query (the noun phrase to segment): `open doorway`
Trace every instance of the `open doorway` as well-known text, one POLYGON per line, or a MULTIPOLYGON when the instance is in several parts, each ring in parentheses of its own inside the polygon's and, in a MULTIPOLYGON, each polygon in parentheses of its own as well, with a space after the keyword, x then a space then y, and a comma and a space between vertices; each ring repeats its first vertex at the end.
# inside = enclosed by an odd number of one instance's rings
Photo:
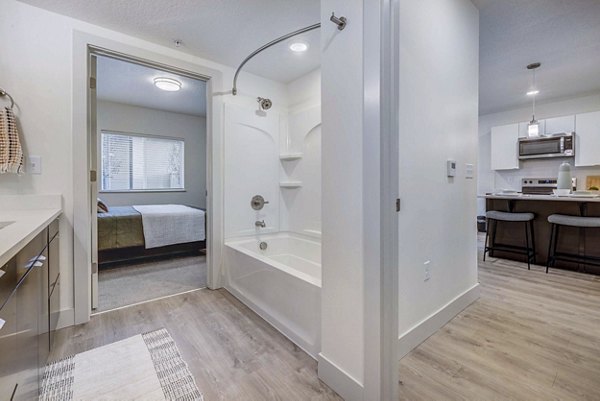
POLYGON ((128 60, 102 55, 91 55, 92 90, 90 158, 97 177, 92 187, 92 311, 97 313, 206 287, 207 277, 206 244, 207 198, 207 121, 206 83, 203 79, 128 60))

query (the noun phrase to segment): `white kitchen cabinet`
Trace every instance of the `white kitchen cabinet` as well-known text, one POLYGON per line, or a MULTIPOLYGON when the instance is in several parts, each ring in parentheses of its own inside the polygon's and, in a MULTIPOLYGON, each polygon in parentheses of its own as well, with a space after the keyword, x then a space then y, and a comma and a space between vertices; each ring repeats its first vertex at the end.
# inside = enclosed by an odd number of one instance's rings
POLYGON ((491 170, 498 170, 519 169, 518 148, 519 124, 511 124, 491 128, 491 170))
POLYGON ((600 112, 592 112, 590 113, 577 114, 575 117, 575 129, 576 133, 575 146, 575 166, 591 166, 600 165, 600 112))
POLYGON ((575 115, 565 116, 545 119, 545 134, 548 135, 565 132, 571 132, 575 131, 575 115))

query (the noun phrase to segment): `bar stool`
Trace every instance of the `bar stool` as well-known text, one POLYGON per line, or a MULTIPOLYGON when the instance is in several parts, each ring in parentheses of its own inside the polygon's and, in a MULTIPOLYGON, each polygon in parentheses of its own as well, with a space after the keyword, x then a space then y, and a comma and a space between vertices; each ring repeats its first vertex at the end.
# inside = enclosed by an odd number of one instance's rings
POLYGON ((557 252, 557 247, 559 236, 559 227, 564 226, 575 227, 584 229, 587 228, 600 228, 600 217, 589 217, 553 214, 548 217, 548 222, 552 224, 546 269, 546 273, 548 273, 549 268, 555 266, 556 260, 563 260, 578 263, 584 263, 594 265, 600 265, 600 258, 596 257, 578 255, 562 252, 557 252))
POLYGON ((535 242, 533 222, 535 215, 532 213, 519 213, 496 211, 488 211, 486 215, 488 222, 483 260, 485 262, 486 253, 496 250, 526 255, 527 259, 528 268, 530 271, 530 264, 535 262, 535 242), (525 227, 525 231, 526 243, 524 247, 505 244, 496 243, 496 235, 497 225, 499 221, 506 223, 523 223, 525 227))

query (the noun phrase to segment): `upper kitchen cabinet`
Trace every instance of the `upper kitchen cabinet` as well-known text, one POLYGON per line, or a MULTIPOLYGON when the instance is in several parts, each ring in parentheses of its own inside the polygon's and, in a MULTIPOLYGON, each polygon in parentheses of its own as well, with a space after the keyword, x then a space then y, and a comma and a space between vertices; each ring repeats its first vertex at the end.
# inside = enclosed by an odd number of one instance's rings
POLYGON ((575 166, 589 166, 600 165, 600 112, 590 112, 592 113, 577 114, 575 117, 575 129, 576 133, 575 148, 575 166))
POLYGON ((498 170, 519 169, 518 148, 519 124, 511 124, 491 128, 491 170, 498 170))
POLYGON ((571 132, 575 131, 575 115, 568 115, 570 116, 565 116, 546 119, 545 122, 545 129, 543 132, 547 135, 555 134, 556 133, 571 132))

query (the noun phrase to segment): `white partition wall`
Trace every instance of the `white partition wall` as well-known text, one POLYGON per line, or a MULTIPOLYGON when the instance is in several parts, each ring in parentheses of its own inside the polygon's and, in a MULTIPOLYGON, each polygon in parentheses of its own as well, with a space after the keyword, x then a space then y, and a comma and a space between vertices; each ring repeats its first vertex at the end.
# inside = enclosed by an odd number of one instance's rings
POLYGON ((402 357, 478 297, 476 225, 476 177, 469 177, 466 171, 469 164, 474 165, 477 159, 478 89, 478 11, 470 0, 400 0, 400 50, 399 89, 400 93, 399 172, 399 188, 402 208, 399 214, 399 314, 400 352, 402 357), (455 177, 447 177, 447 160, 457 161, 457 173, 455 177))

